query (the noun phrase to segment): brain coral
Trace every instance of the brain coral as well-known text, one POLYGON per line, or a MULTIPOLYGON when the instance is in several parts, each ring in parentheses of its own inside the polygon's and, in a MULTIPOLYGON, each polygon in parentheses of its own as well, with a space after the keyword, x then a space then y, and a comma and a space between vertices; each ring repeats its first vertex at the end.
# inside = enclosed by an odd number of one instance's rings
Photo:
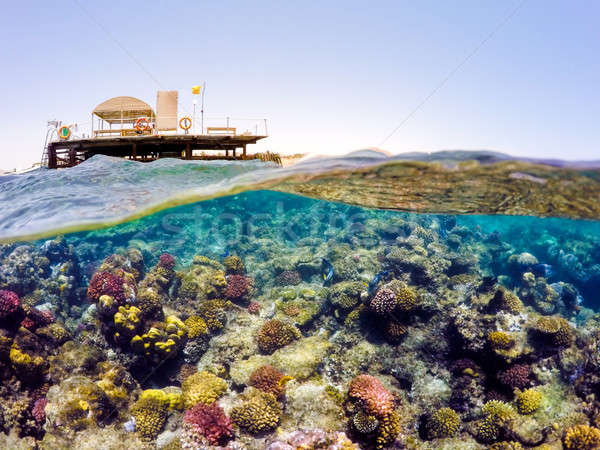
POLYGON ((270 365, 264 365, 255 370, 251 375, 249 381, 249 385, 254 387, 262 391, 272 393, 275 397, 280 398, 285 395, 285 385, 289 377, 285 377, 281 372, 270 365))
POLYGON ((381 316, 385 316, 390 314, 396 309, 397 305, 397 298, 395 292, 390 289, 384 288, 379 289, 370 303, 370 309, 375 313, 381 316))
POLYGON ((574 333, 567 320, 562 317, 556 316, 545 316, 539 318, 533 325, 533 330, 537 332, 546 342, 558 347, 567 347, 574 341, 574 333))
POLYGON ((564 436, 563 443, 566 450, 592 450, 600 448, 600 429, 586 425, 576 425, 567 429, 564 436))
POLYGON ((246 429, 252 433, 258 433, 272 430, 276 428, 278 424, 283 411, 282 407, 277 401, 276 397, 272 394, 255 389, 249 387, 250 391, 244 394, 245 400, 239 405, 234 407, 231 412, 231 419, 240 427, 246 429))
POLYGON ((187 445, 187 448, 202 448, 206 444, 214 446, 225 445, 233 436, 233 429, 231 420, 225 414, 222 408, 214 402, 211 406, 200 403, 185 412, 182 441, 187 445))
POLYGON ((199 403, 209 405, 213 403, 227 391, 227 383, 222 379, 207 371, 202 371, 193 374, 186 378, 182 383, 183 399, 185 407, 190 408, 199 403))
POLYGON ((264 323, 258 331, 257 340, 257 344, 259 348, 263 353, 270 354, 282 347, 301 337, 300 331, 294 326, 276 319, 272 319, 264 323))
POLYGON ((12 291, 6 290, 0 290, 0 319, 4 319, 9 317, 13 315, 19 308, 20 304, 20 300, 17 294, 12 291))
POLYGON ((542 394, 538 391, 534 389, 527 389, 522 392, 518 392, 516 401, 518 409, 521 414, 530 414, 536 411, 540 406, 543 398, 542 394))
POLYGON ((394 408, 394 398, 390 391, 386 389, 378 379, 370 375, 363 374, 356 377, 351 381, 348 394, 352 399, 356 400, 367 413, 375 416, 381 418, 391 413, 394 408))
POLYGON ((445 407, 434 412, 426 425, 427 435, 431 439, 450 437, 454 436, 459 429, 461 421, 459 416, 453 409, 445 407))

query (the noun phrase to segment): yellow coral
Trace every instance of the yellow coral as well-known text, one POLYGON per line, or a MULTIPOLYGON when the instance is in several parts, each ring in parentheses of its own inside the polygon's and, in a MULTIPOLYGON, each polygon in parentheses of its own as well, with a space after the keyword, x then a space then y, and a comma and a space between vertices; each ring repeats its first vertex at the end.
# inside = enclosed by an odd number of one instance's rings
POLYGON ((240 427, 244 428, 253 433, 258 433, 268 431, 275 429, 280 419, 283 409, 273 394, 250 388, 246 394, 243 403, 233 408, 231 412, 231 420, 240 427))
POLYGON ((40 374, 45 369, 46 363, 44 359, 40 356, 32 356, 22 351, 14 344, 10 351, 9 356, 11 362, 15 370, 25 375, 31 375, 40 374))
POLYGON ((169 410, 175 410, 173 409, 182 410, 183 408, 183 396, 181 392, 165 392, 164 390, 156 389, 148 389, 143 391, 140 395, 139 400, 146 401, 152 401, 165 407, 169 410))
POLYGON ((164 358, 174 356, 182 345, 187 335, 187 328, 181 320, 175 316, 168 316, 164 323, 159 323, 140 336, 136 335, 130 341, 130 345, 135 352, 143 354, 149 357, 156 356, 164 358))
POLYGON ((391 412, 380 419, 380 424, 377 430, 377 435, 375 440, 376 448, 381 449, 386 447, 394 442, 400 432, 400 419, 398 415, 395 411, 391 412))
POLYGON ((446 407, 439 409, 433 413, 426 426, 428 436, 430 439, 450 437, 454 436, 459 429, 461 421, 459 415, 451 408, 446 407))
POLYGON ((567 429, 564 436, 563 443, 566 450, 592 450, 600 448, 600 429, 586 425, 576 425, 567 429))
POLYGON ((565 347, 571 345, 574 338, 574 332, 566 319, 558 316, 545 316, 538 319, 533 326, 534 329, 550 343, 558 347, 565 347))
POLYGON ((514 441, 504 441, 502 442, 494 443, 488 447, 488 450, 521 450, 523 449, 522 445, 518 442, 514 441))
POLYGON ((211 332, 215 332, 218 331, 224 327, 224 313, 229 304, 225 300, 219 299, 213 299, 202 302, 198 310, 199 315, 204 319, 206 324, 211 332))
POLYGON ((496 400, 492 400, 485 403, 482 409, 482 411, 485 417, 479 424, 478 431, 478 435, 481 440, 485 442, 496 440, 502 427, 506 426, 516 415, 514 408, 510 405, 504 402, 496 400))
POLYGON ((148 395, 138 399, 131 409, 131 413, 135 420, 135 424, 136 430, 142 439, 150 441, 156 439, 165 424, 167 417, 168 405, 153 395, 148 395))
POLYGON ((196 315, 192 315, 185 320, 185 324, 188 330, 188 336, 191 340, 208 334, 208 328, 205 321, 201 317, 196 315))
POLYGON ((190 408, 199 403, 210 405, 226 392, 228 387, 226 381, 207 371, 202 371, 191 375, 184 380, 182 384, 184 406, 190 408))
POLYGON ((141 310, 134 306, 120 306, 115 314, 113 318, 115 327, 117 331, 114 336, 118 338, 122 336, 129 336, 135 333, 141 323, 140 314, 141 316, 141 310))
POLYGON ((530 414, 536 411, 540 406, 543 398, 542 394, 538 391, 534 389, 527 389, 522 392, 518 392, 516 401, 520 414, 530 414))
POLYGON ((501 349, 505 350, 509 349, 514 346, 515 342, 513 338, 507 333, 502 331, 490 331, 487 337, 490 344, 492 348, 497 349, 501 349))

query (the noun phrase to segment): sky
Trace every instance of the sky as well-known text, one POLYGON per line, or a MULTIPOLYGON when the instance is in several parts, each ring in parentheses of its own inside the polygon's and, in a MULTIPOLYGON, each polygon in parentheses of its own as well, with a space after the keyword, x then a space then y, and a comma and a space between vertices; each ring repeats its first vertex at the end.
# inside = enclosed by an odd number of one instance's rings
POLYGON ((269 136, 252 150, 291 153, 341 154, 358 149, 377 146, 392 153, 449 149, 487 149, 522 156, 580 159, 600 159, 600 2, 539 0, 469 1, 290 1, 149 1, 140 3, 60 1, 7 2, 0 18, 0 47, 3 63, 0 72, 0 169, 24 168, 40 159, 48 120, 55 119, 89 128, 91 110, 104 100, 121 94, 137 97, 155 106, 157 89, 178 89, 181 116, 193 114, 191 87, 206 82, 205 115, 217 125, 227 117, 268 119, 269 136))

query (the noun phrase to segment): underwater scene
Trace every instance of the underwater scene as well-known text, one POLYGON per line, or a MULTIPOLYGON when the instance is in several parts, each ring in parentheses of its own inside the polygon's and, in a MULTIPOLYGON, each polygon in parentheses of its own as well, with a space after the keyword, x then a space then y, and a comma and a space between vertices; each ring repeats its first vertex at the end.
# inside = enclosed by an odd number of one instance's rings
POLYGON ((346 449, 555 449, 584 450, 600 447, 600 238, 598 169, 576 170, 530 162, 495 161, 453 165, 416 161, 367 168, 363 154, 358 160, 329 161, 320 174, 273 168, 266 164, 167 162, 140 164, 97 157, 73 169, 0 178, 0 350, 0 449, 265 449, 271 450, 346 449), (433 197, 434 178, 448 178, 433 197), (84 195, 78 198, 66 187, 75 185, 84 195))

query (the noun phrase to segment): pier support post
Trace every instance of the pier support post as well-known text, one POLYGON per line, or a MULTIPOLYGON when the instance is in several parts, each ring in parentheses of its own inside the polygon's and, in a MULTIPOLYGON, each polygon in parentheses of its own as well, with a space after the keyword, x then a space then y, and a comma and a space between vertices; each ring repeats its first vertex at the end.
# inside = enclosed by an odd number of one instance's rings
POLYGON ((227 149, 225 149, 225 156, 228 157, 229 155, 229 150, 227 149))
POLYGON ((236 148, 233 148, 233 158, 236 159, 236 148))
POLYGON ((132 159, 135 160, 137 159, 137 145, 138 144, 134 143, 132 145, 132 159))
POLYGON ((192 153, 191 146, 188 142, 186 145, 185 154, 185 159, 187 160, 191 160, 192 158, 192 153))
POLYGON ((53 146, 49 146, 48 151, 48 168, 51 169, 56 169, 57 167, 57 161, 56 148, 53 146))
POLYGON ((246 144, 244 144, 243 147, 243 156, 245 160, 246 158, 246 144))
POLYGON ((70 147, 68 152, 69 156, 69 167, 74 167, 76 164, 76 148, 74 147, 70 147))

